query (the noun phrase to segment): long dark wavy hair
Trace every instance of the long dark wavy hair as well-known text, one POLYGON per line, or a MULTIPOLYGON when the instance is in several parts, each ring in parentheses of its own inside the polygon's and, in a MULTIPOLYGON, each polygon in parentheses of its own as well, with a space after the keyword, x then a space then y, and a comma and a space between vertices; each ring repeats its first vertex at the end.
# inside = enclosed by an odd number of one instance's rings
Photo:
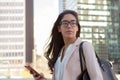
POLYGON ((80 35, 80 26, 78 18, 78 15, 75 11, 71 10, 66 10, 61 13, 59 15, 53 26, 49 41, 49 43, 45 49, 45 53, 44 54, 45 56, 48 60, 48 65, 52 73, 53 73, 54 69, 54 66, 57 59, 59 55, 60 51, 64 45, 64 43, 62 35, 58 30, 58 26, 59 28, 61 24, 60 25, 61 21, 66 14, 71 14, 76 18, 77 22, 78 30, 76 34, 76 37, 79 37, 80 35))

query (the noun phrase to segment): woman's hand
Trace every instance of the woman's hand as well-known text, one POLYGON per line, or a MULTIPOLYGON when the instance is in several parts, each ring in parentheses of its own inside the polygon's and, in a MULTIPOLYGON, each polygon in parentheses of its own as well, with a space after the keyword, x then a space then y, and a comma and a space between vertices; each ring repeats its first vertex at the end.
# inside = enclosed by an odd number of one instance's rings
POLYGON ((33 76, 35 80, 47 80, 44 76, 44 74, 42 73, 39 74, 34 72, 35 71, 31 72, 30 70, 30 72, 33 76))
POLYGON ((36 74, 33 74, 33 76, 35 79, 36 80, 48 80, 44 77, 43 73, 40 73, 40 74, 36 76, 36 74))

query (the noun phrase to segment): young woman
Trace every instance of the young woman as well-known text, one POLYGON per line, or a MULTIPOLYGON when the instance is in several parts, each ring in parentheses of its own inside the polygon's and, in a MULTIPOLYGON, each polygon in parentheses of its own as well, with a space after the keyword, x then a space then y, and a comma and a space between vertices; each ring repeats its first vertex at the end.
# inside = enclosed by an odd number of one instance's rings
MULTIPOLYGON (((54 24, 51 35, 50 36, 50 42, 46 49, 45 55, 48 60, 48 65, 50 69, 53 74, 53 79, 51 80, 76 80, 78 76, 81 72, 80 66, 79 51, 79 46, 82 41, 79 36, 80 36, 80 26, 78 18, 78 14, 74 11, 70 10, 65 10, 59 15, 55 23, 54 24)), ((99 65, 98 64, 97 59, 95 55, 94 49, 91 43, 87 42, 84 42, 83 46, 83 50, 85 58, 86 63, 86 67, 88 71, 90 78, 90 80, 103 80, 99 65)), ((46 78, 41 74, 39 76, 35 77, 35 75, 37 74, 33 73, 34 78, 37 80, 49 80, 46 78)))

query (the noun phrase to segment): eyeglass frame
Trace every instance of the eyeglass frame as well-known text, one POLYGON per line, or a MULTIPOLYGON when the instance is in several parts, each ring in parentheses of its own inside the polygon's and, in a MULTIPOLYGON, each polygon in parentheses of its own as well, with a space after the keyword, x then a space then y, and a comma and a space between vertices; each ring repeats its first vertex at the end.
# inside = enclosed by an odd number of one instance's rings
POLYGON ((78 22, 75 20, 67 21, 69 20, 64 20, 60 22, 60 25, 64 27, 68 27, 69 23, 71 26, 72 27, 73 27, 77 26, 78 22), (64 21, 66 24, 63 24, 64 21))

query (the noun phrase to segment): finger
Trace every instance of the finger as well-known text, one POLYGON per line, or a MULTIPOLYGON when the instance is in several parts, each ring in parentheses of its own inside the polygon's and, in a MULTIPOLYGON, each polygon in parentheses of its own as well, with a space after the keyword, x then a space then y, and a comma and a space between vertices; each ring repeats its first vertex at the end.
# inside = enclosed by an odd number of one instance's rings
POLYGON ((47 80, 45 78, 40 75, 37 77, 35 77, 35 80, 47 80))
POLYGON ((35 77, 42 76, 40 74, 33 73, 33 76, 35 77))
POLYGON ((35 77, 35 80, 40 80, 41 78, 41 76, 37 76, 39 77, 35 77))
POLYGON ((30 70, 30 72, 29 70, 30 74, 33 74, 33 71, 30 70))
POLYGON ((41 77, 44 77, 44 74, 42 73, 40 73, 41 77))
POLYGON ((48 80, 44 78, 45 79, 40 79, 43 80, 48 80))

